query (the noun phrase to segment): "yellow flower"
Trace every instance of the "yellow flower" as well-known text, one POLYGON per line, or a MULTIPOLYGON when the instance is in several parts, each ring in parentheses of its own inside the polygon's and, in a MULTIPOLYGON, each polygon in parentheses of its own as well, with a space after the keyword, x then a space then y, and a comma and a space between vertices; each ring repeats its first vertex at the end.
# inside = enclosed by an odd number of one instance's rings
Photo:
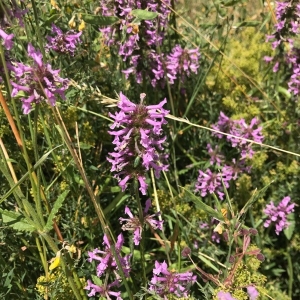
POLYGON ((49 269, 50 271, 56 268, 60 265, 61 258, 61 254, 60 251, 58 251, 55 258, 51 259, 51 266, 50 264, 49 269))
POLYGON ((69 27, 71 28, 75 28, 76 27, 75 16, 74 14, 68 23, 69 27))
POLYGON ((81 20, 81 22, 78 28, 79 31, 83 31, 85 28, 85 24, 84 20, 81 20))

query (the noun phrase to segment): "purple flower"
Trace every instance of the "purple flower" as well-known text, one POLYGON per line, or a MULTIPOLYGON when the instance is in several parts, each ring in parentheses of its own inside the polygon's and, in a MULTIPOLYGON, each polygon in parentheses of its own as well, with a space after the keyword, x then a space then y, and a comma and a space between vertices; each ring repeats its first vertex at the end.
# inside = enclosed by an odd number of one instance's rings
POLYGON ((111 291, 111 288, 115 287, 119 287, 119 280, 116 280, 110 284, 105 285, 101 286, 94 284, 91 280, 87 280, 87 286, 83 288, 91 292, 87 295, 90 297, 95 296, 97 293, 104 298, 111 299, 110 296, 116 297, 116 300, 122 300, 121 296, 121 292, 117 292, 111 291))
POLYGON ((19 8, 15 0, 11 0, 10 3, 10 7, 8 7, 8 3, 6 3, 3 1, 1 1, 1 5, 0 8, 2 11, 2 15, 0 18, 0 28, 4 29, 7 27, 9 27, 14 24, 12 22, 17 19, 19 23, 19 26, 24 27, 23 19, 23 15, 27 13, 28 9, 23 10, 19 8))
POLYGON ((283 230, 289 226, 289 224, 287 221, 287 215, 288 215, 294 211, 294 205, 295 207, 295 203, 289 204, 290 200, 291 200, 289 196, 287 196, 282 199, 282 201, 278 204, 277 208, 274 204, 272 200, 269 205, 268 203, 265 210, 264 208, 264 213, 267 215, 268 219, 264 222, 264 227, 269 227, 272 222, 274 222, 276 226, 276 227, 275 231, 277 235, 283 230))
POLYGON ((250 286, 247 287, 247 292, 249 296, 249 300, 256 300, 259 295, 259 294, 256 288, 255 287, 250 285, 250 286))
POLYGON ((205 174, 203 171, 199 170, 199 175, 197 181, 195 185, 195 191, 197 192, 199 191, 202 197, 206 196, 208 192, 209 193, 211 194, 216 192, 220 198, 221 199, 223 199, 224 193, 220 191, 224 190, 223 189, 223 182, 225 186, 225 187, 229 189, 229 181, 231 180, 232 176, 225 169, 225 172, 213 172, 209 169, 207 169, 205 174))
MULTIPOLYGON (((143 225, 138 217, 133 215, 128 207, 126 205, 125 209, 125 213, 131 218, 127 219, 123 218, 119 218, 120 222, 126 222, 126 224, 122 225, 122 229, 125 230, 134 231, 133 235, 134 235, 133 241, 134 240, 134 245, 139 245, 141 238, 142 231, 143 225)), ((158 213, 151 215, 147 215, 147 213, 151 205, 151 201, 149 198, 146 202, 146 206, 144 210, 144 218, 143 222, 147 224, 150 227, 155 230, 158 229, 162 230, 162 227, 163 221, 155 220, 154 217, 160 214, 158 213)))
POLYGON ((0 36, 1 36, 3 40, 3 44, 6 49, 7 50, 11 50, 13 46, 13 42, 12 39, 14 38, 14 34, 9 34, 5 33, 0 27, 0 36))
POLYGON ((80 37, 82 33, 82 32, 75 34, 73 30, 69 31, 65 33, 59 28, 56 25, 52 24, 52 35, 55 37, 47 36, 48 43, 46 47, 47 50, 51 49, 59 53, 68 54, 69 54, 74 57, 74 53, 76 49, 77 44, 80 42, 80 37))
POLYGON ((220 166, 223 160, 224 160, 224 156, 221 154, 219 154, 219 149, 218 144, 213 150, 210 144, 207 144, 207 147, 208 153, 210 157, 210 163, 211 165, 215 164, 219 166, 220 166))
POLYGON ((217 298, 219 300, 238 300, 235 298, 233 298, 229 292, 220 291, 219 293, 218 291, 217 298))
POLYGON ((150 283, 149 291, 153 292, 157 295, 165 298, 163 299, 168 299, 167 296, 170 295, 174 295, 174 294, 178 297, 188 297, 188 291, 191 285, 196 282, 196 276, 192 272, 178 273, 172 271, 168 271, 168 267, 165 261, 162 264, 155 260, 155 267, 153 270, 153 276, 150 283))
MULTIPOLYGON (((108 270, 117 273, 118 269, 117 263, 113 254, 111 250, 111 246, 108 239, 105 234, 103 240, 103 245, 105 245, 105 250, 100 250, 97 248, 92 251, 89 251, 88 254, 89 258, 88 259, 89 262, 95 261, 99 262, 97 266, 97 276, 100 277, 108 270)), ((120 234, 117 239, 117 241, 115 245, 115 249, 124 272, 125 276, 129 277, 130 267, 129 263, 130 255, 125 256, 121 257, 120 253, 124 242, 123 234, 120 234)))
POLYGON ((13 68, 14 81, 10 82, 13 86, 12 95, 14 98, 19 92, 23 92, 28 96, 20 99, 23 103, 22 107, 24 114, 28 114, 32 107, 32 103, 38 103, 45 99, 51 106, 55 105, 57 96, 59 96, 63 99, 65 99, 65 91, 68 87, 69 80, 59 77, 59 70, 53 70, 50 64, 43 63, 42 58, 42 54, 38 51, 30 44, 28 44, 28 54, 33 60, 33 65, 31 66, 16 62, 13 68))
POLYGON ((110 157, 106 159, 112 164, 111 172, 118 172, 115 176, 119 180, 119 185, 124 192, 130 179, 135 179, 139 181, 140 186, 140 190, 145 196, 147 189, 145 174, 150 168, 154 168, 156 178, 160 176, 160 172, 168 170, 168 165, 164 163, 168 156, 159 152, 164 149, 163 144, 167 138, 163 134, 162 125, 166 124, 165 116, 170 112, 162 108, 166 102, 166 98, 157 105, 146 106, 142 104, 145 94, 141 94, 141 104, 135 104, 129 100, 126 96, 120 93, 120 100, 117 104, 121 111, 114 115, 110 113, 110 117, 114 119, 114 123, 110 127, 112 130, 108 132, 114 137, 113 143, 116 147, 114 148, 115 152, 109 153, 110 157), (120 127, 124 128, 116 130, 120 127))
MULTIPOLYGON (((212 128, 219 131, 230 134, 234 136, 226 136, 227 142, 228 140, 233 148, 238 148, 241 154, 241 158, 243 159, 247 157, 252 158, 254 152, 251 146, 248 142, 242 139, 248 139, 258 143, 262 143, 263 139, 262 131, 262 127, 258 125, 260 121, 256 118, 252 119, 248 126, 244 119, 236 120, 232 120, 228 117, 221 111, 217 124, 212 125, 212 128)), ((225 137, 220 133, 215 133, 213 134, 219 138, 225 137)))
POLYGON ((199 61, 200 55, 197 49, 190 49, 192 50, 182 49, 181 45, 176 45, 172 50, 172 51, 166 58, 166 63, 167 75, 170 83, 173 84, 175 79, 180 79, 184 83, 185 78, 190 76, 191 73, 197 74, 197 71, 199 67, 199 61))

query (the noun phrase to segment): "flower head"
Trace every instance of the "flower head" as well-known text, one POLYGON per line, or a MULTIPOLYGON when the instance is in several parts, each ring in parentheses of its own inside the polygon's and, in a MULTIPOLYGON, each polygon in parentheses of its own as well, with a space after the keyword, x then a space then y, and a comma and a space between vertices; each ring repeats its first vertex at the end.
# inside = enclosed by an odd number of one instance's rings
POLYGON ((87 295, 90 297, 95 296, 97 293, 104 298, 108 299, 112 299, 113 298, 109 298, 112 296, 116 298, 116 300, 122 300, 121 296, 121 292, 115 292, 110 289, 114 287, 119 287, 119 285, 120 285, 118 280, 116 280, 110 284, 105 285, 101 286, 94 284, 91 280, 87 280, 87 286, 83 288, 91 292, 87 295))
POLYGON ((294 205, 295 207, 295 203, 289 204, 290 200, 291 200, 289 196, 286 197, 284 197, 277 207, 274 204, 272 200, 269 205, 267 205, 265 210, 264 211, 268 218, 264 223, 264 227, 269 227, 272 222, 275 223, 276 227, 275 231, 277 235, 283 230, 289 226, 289 222, 287 220, 287 215, 288 215, 294 211, 294 205))
POLYGON ((14 38, 14 34, 9 34, 5 33, 0 27, 0 36, 3 40, 3 44, 6 49, 7 50, 11 50, 13 46, 13 42, 12 39, 14 38))
MULTIPOLYGON (((126 205, 125 209, 125 213, 131 218, 127 219, 123 218, 119 218, 120 222, 126 222, 126 224, 122 225, 122 229, 125 230, 133 231, 134 236, 133 240, 135 245, 139 245, 141 238, 142 231, 143 227, 143 225, 138 217, 133 215, 128 207, 126 205)), ((151 201, 149 198, 146 202, 146 206, 144 210, 144 221, 143 219, 144 224, 146 224, 151 228, 155 230, 158 229, 162 230, 162 227, 163 221, 155 220, 154 217, 160 214, 158 213, 152 215, 148 215, 147 213, 151 205, 151 201)))
POLYGON ((220 291, 219 293, 218 291, 217 298, 219 300, 236 300, 236 298, 233 298, 229 292, 220 291))
MULTIPOLYGON (((106 235, 104 235, 103 242, 105 246, 104 250, 100 250, 97 248, 92 251, 88 252, 88 257, 89 255, 88 261, 90 262, 95 261, 99 262, 97 266, 97 276, 100 277, 108 270, 113 272, 117 275, 118 269, 116 260, 111 250, 111 246, 109 241, 106 235)), ((124 272, 125 276, 128 277, 130 270, 129 261, 130 255, 125 256, 121 257, 120 253, 124 242, 123 234, 120 234, 117 239, 117 241, 115 245, 115 249, 124 272)))
POLYGON ((49 36, 47 36, 48 43, 46 46, 47 50, 51 49, 59 53, 68 54, 69 54, 74 57, 74 53, 76 49, 77 44, 80 42, 80 37, 82 33, 82 32, 77 33, 77 34, 72 30, 65 33, 59 28, 56 25, 52 24, 52 35, 55 37, 49 36))
POLYGON ((178 297, 188 297, 189 287, 196 282, 196 276, 192 272, 178 273, 173 271, 169 271, 166 262, 160 263, 157 261, 155 261, 155 267, 153 270, 153 277, 150 283, 149 291, 154 292, 158 295, 164 297, 164 299, 168 299, 167 296, 174 294, 178 297))
POLYGON ((21 98, 23 103, 22 107, 25 114, 29 113, 32 107, 32 103, 38 103, 45 99, 51 106, 55 105, 57 96, 59 96, 63 99, 65 99, 65 91, 68 87, 69 80, 61 78, 58 74, 60 70, 53 70, 50 64, 43 62, 41 53, 30 44, 28 44, 28 54, 33 60, 32 66, 26 65, 22 63, 14 63, 13 71, 14 79, 11 83, 13 87, 12 96, 16 96, 19 92, 23 92, 28 96, 21 98))
MULTIPOLYGON (((156 105, 145 106, 141 103, 135 104, 129 100, 126 96, 120 93, 120 100, 118 104, 120 111, 114 115, 110 113, 110 117, 114 119, 114 123, 110 127, 112 130, 108 132, 114 137, 113 143, 116 147, 114 148, 115 152, 110 152, 108 160, 112 165, 111 172, 117 172, 115 176, 119 180, 119 185, 124 192, 130 179, 136 179, 140 185, 140 190, 145 196, 147 189, 145 174, 152 167, 157 178, 162 170, 166 171, 169 167, 165 162, 168 156, 159 152, 163 150, 163 144, 167 138, 163 134, 162 125, 167 123, 164 117, 169 113, 163 107, 167 100, 165 99, 156 105), (124 128, 116 130, 119 126, 124 128)), ((146 94, 141 94, 142 101, 146 94)))

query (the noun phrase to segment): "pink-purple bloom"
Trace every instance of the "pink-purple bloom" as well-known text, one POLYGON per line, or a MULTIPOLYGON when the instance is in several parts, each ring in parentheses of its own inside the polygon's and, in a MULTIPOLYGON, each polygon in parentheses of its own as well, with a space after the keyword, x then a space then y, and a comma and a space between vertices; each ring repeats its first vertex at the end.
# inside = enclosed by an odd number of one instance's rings
POLYGON ((229 188, 229 182, 232 178, 232 174, 227 171, 228 170, 223 168, 222 172, 216 172, 210 171, 212 170, 208 168, 204 173, 202 170, 199 170, 199 175, 197 181, 195 185, 195 190, 196 192, 200 192, 201 196, 204 197, 208 194, 217 193, 220 199, 223 199, 224 195, 223 190, 223 183, 226 188, 229 188))
POLYGON ((218 291, 217 298, 219 300, 238 300, 235 298, 233 298, 229 292, 220 291, 219 293, 218 291))
POLYGON ((51 36, 47 36, 48 44, 47 42, 46 48, 48 51, 51 49, 58 53, 66 54, 70 54, 73 57, 78 43, 80 43, 80 37, 82 33, 82 32, 75 33, 73 30, 69 31, 65 33, 58 27, 54 24, 52 24, 52 33, 53 37, 51 36))
POLYGON ((284 60, 291 70, 291 75, 288 81, 289 92, 295 95, 298 95, 300 90, 300 75, 299 68, 300 70, 299 57, 299 48, 298 43, 293 42, 299 33, 300 24, 299 26, 300 9, 300 5, 296 2, 290 1, 281 1, 283 2, 276 1, 276 11, 275 11, 277 22, 274 26, 274 33, 267 36, 267 42, 271 41, 272 48, 278 50, 274 58, 266 57, 265 60, 266 62, 274 61, 273 72, 278 72, 279 68, 279 58, 284 50, 284 47, 289 49, 284 57, 284 60), (285 47, 286 44, 289 47, 285 47))
POLYGON ((138 216, 134 216, 131 212, 130 210, 126 205, 125 209, 125 213, 131 218, 119 218, 119 219, 121 223, 126 222, 126 223, 122 225, 122 229, 125 230, 133 231, 133 237, 134 243, 135 245, 139 245, 141 239, 143 227, 144 224, 146 224, 150 227, 155 230, 160 229, 158 230, 162 230, 163 221, 157 220, 153 218, 159 215, 159 213, 158 213, 151 215, 147 214, 148 211, 151 206, 151 201, 149 198, 146 202, 146 205, 144 211, 144 219, 142 224, 141 221, 138 216))
POLYGON ((259 296, 259 292, 257 290, 254 286, 251 285, 247 287, 247 291, 249 298, 249 300, 256 300, 258 297, 259 296))
POLYGON ((13 87, 12 94, 13 98, 20 92, 25 93, 26 96, 21 98, 23 110, 24 114, 28 114, 32 108, 32 103, 39 103, 43 100, 46 100, 51 106, 55 106, 56 102, 58 96, 65 100, 65 92, 68 87, 69 80, 61 78, 59 75, 60 70, 53 70, 49 63, 44 63, 41 52, 37 50, 30 44, 28 44, 28 54, 33 60, 32 65, 28 65, 18 62, 13 63, 12 73, 14 78, 11 82, 13 87))
MULTIPOLYGON (((116 260, 112 252, 110 243, 106 235, 104 235, 103 241, 104 249, 105 250, 101 250, 97 248, 92 251, 89 251, 88 254, 89 258, 88 259, 89 262, 96 261, 97 265, 97 276, 100 277, 108 271, 117 274, 118 272, 118 268, 116 260)), ((127 255, 123 257, 121 255, 121 249, 123 245, 124 241, 123 235, 119 234, 117 241, 115 245, 115 250, 118 256, 120 262, 122 266, 123 271, 126 277, 129 277, 130 267, 129 260, 131 255, 127 255)))
POLYGON ((124 0, 115 1, 111 3, 107 0, 101 0, 100 4, 103 16, 116 16, 120 20, 113 25, 100 28, 104 41, 109 46, 116 46, 119 56, 123 59, 125 68, 121 71, 125 74, 125 77, 134 76, 137 83, 141 83, 145 79, 151 82, 153 88, 159 84, 163 87, 168 79, 170 84, 174 84, 175 80, 183 81, 193 73, 196 74, 199 67, 198 61, 200 56, 198 49, 183 49, 180 45, 176 45, 169 54, 165 53, 161 53, 158 49, 163 43, 167 29, 168 19, 171 12, 170 7, 172 1, 168 0, 159 2, 155 0, 142 1, 124 0), (141 9, 157 14, 150 20, 136 20, 132 10, 141 9))
POLYGON ((14 34, 8 34, 0 28, 0 36, 3 40, 3 44, 6 50, 11 50, 13 46, 13 42, 12 39, 14 38, 14 34))
MULTIPOLYGON (((264 138, 262 134, 262 128, 259 124, 259 120, 256 118, 252 119, 249 126, 244 119, 237 120, 233 120, 228 117, 222 112, 221 112, 217 123, 211 126, 214 129, 231 135, 233 136, 226 136, 227 141, 231 142, 231 147, 236 148, 240 151, 241 155, 241 160, 247 157, 252 159, 254 152, 250 143, 242 139, 251 140, 258 143, 262 143, 264 138)), ((213 134, 219 138, 223 138, 225 136, 220 133, 215 133, 213 134)))
POLYGON ((115 287, 119 287, 120 283, 119 280, 116 279, 115 281, 109 284, 104 284, 101 286, 94 284, 91 280, 87 280, 87 286, 83 288, 89 291, 90 291, 88 295, 90 297, 96 296, 96 294, 100 294, 98 295, 101 296, 106 299, 113 299, 110 297, 115 297, 116 299, 117 300, 123 300, 122 296, 121 298, 121 291, 117 292, 110 290, 115 287))
POLYGON ((153 276, 150 282, 149 291, 154 293, 160 296, 164 299, 168 299, 168 295, 174 295, 178 297, 189 297, 189 289, 191 285, 195 283, 197 277, 191 272, 178 273, 174 271, 169 271, 167 263, 165 261, 161 263, 155 260, 155 267, 153 270, 153 276))
POLYGON ((155 176, 159 177, 161 171, 165 171, 169 168, 166 162, 168 155, 161 153, 164 149, 162 144, 166 141, 166 137, 163 133, 162 125, 167 123, 164 117, 170 112, 162 108, 167 101, 165 99, 158 104, 146 106, 142 104, 145 94, 141 94, 141 104, 132 103, 123 93, 120 93, 120 100, 118 104, 120 111, 115 114, 109 114, 115 121, 110 127, 109 135, 114 136, 113 144, 115 145, 114 152, 109 153, 110 157, 106 158, 112 165, 111 171, 116 173, 115 177, 118 179, 119 185, 124 192, 130 179, 136 179, 140 185, 140 190, 144 196, 147 192, 146 173, 150 168, 154 168, 155 176))
POLYGON ((167 76, 170 84, 173 84, 175 79, 180 79, 181 83, 185 81, 186 77, 189 77, 192 73, 196 74, 199 67, 199 62, 200 54, 198 49, 183 49, 180 45, 177 45, 172 49, 171 53, 167 55, 165 63, 167 72, 167 76))
POLYGON ((267 204, 265 210, 264 208, 264 212, 267 216, 268 217, 264 224, 264 227, 268 227, 272 224, 270 223, 275 223, 276 228, 275 231, 278 236, 281 231, 282 231, 289 226, 289 222, 287 220, 287 216, 294 211, 294 208, 295 204, 293 203, 290 204, 290 200, 291 200, 289 196, 285 196, 282 200, 278 205, 279 206, 275 206, 273 201, 270 202, 270 204, 267 204))

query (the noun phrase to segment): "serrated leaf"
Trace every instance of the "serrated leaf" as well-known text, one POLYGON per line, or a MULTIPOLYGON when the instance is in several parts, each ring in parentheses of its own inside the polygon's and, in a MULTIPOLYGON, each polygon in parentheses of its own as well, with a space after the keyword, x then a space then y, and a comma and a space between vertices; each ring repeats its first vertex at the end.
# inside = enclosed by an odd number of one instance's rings
POLYGON ((9 211, 0 209, 0 213, 2 214, 2 218, 3 222, 4 223, 8 226, 16 230, 20 231, 24 231, 31 232, 35 231, 35 227, 31 224, 29 224, 25 218, 20 214, 16 212, 9 211))
POLYGON ((118 18, 114 16, 102 16, 86 14, 82 14, 82 18, 86 23, 94 25, 103 26, 107 26, 112 25, 120 20, 118 18))
POLYGON ((53 220, 55 217, 58 211, 61 207, 69 192, 69 190, 66 190, 59 196, 55 202, 53 207, 50 213, 46 224, 43 230, 45 232, 47 232, 51 230, 52 228, 53 220))
POLYGON ((158 15, 158 13, 149 11, 148 10, 136 9, 131 11, 131 14, 141 20, 151 20, 157 17, 158 15))

